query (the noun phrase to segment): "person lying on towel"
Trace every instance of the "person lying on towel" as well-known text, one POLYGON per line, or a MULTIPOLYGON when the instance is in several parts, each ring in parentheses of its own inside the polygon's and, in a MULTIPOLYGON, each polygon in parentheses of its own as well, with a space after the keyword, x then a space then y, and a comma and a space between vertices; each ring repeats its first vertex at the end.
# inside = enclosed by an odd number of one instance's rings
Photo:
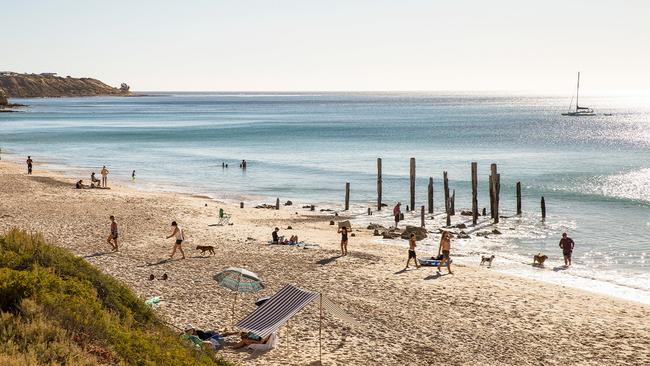
POLYGON ((240 332, 241 341, 234 345, 233 348, 236 349, 246 347, 252 344, 264 344, 268 342, 270 336, 263 338, 252 332, 240 332))

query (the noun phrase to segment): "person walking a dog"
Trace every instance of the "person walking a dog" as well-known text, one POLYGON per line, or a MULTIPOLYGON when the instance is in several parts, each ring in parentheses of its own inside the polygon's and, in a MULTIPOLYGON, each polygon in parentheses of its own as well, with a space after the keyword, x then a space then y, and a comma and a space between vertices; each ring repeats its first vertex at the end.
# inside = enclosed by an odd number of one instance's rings
POLYGON ((571 261, 572 253, 575 244, 573 240, 567 236, 567 233, 563 233, 562 238, 559 243, 559 247, 562 248, 565 265, 566 267, 571 266, 571 261))
POLYGON ((173 230, 171 234, 172 235, 167 236, 167 239, 174 237, 176 238, 175 242, 172 253, 171 252, 170 259, 172 259, 173 258, 175 254, 177 249, 179 250, 182 256, 182 259, 186 259, 185 258, 184 252, 182 248, 182 244, 184 240, 184 234, 183 229, 179 227, 175 220, 171 224, 173 230))

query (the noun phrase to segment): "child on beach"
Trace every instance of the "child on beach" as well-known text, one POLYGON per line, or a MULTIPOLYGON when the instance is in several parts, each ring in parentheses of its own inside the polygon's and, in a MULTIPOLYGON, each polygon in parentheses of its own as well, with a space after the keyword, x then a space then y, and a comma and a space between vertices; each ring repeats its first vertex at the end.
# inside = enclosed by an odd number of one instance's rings
POLYGON ((409 244, 408 257, 406 265, 405 270, 409 268, 409 265, 412 257, 413 261, 414 260, 416 267, 416 268, 420 268, 420 266, 417 260, 415 250, 416 246, 416 237, 415 233, 411 233, 409 240, 409 244))
POLYGON ((135 182, 135 175, 136 171, 134 169, 132 172, 132 182, 135 182))
POLYGON ((114 252, 118 251, 118 226, 113 215, 112 214, 109 218, 111 222, 110 229, 110 233, 107 239, 108 245, 109 243, 112 247, 112 251, 114 252))
POLYGON ((337 233, 341 233, 341 256, 345 256, 349 253, 347 252, 348 236, 348 227, 344 226, 338 229, 337 233))
POLYGON ((437 271, 440 272, 440 268, 446 261, 447 265, 449 274, 453 274, 451 270, 450 255, 451 233, 447 231, 443 231, 439 247, 438 255, 439 257, 442 251, 442 257, 437 268, 437 271))
POLYGON ((278 244, 280 243, 281 239, 279 235, 279 228, 277 227, 276 226, 274 230, 272 233, 272 244, 278 244))
POLYGON ((174 220, 171 224, 173 230, 171 234, 172 235, 167 236, 167 239, 174 237, 176 238, 172 253, 171 252, 170 259, 172 259, 173 258, 175 254, 177 249, 179 250, 182 256, 182 259, 186 259, 181 245, 184 240, 184 233, 183 231, 174 220))

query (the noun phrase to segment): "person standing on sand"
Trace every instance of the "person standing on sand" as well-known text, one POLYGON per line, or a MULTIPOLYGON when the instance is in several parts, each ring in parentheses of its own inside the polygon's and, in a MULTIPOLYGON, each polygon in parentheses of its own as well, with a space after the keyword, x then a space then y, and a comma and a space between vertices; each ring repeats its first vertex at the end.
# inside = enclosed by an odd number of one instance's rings
POLYGON ((179 250, 182 256, 182 259, 186 259, 181 245, 184 240, 184 235, 183 228, 182 230, 174 220, 171 224, 173 230, 171 234, 172 235, 167 236, 167 239, 174 237, 176 238, 175 244, 174 245, 173 250, 170 256, 170 259, 174 257, 175 254, 177 249, 179 250))
POLYGON ((341 256, 345 256, 349 253, 347 252, 348 238, 348 227, 344 226, 338 229, 337 233, 341 233, 341 256))
POLYGON ((395 223, 395 228, 399 227, 398 226, 398 222, 400 221, 401 213, 401 202, 398 202, 394 208, 393 210, 393 214, 395 223))
POLYGON ((135 182, 135 172, 137 171, 133 170, 132 173, 132 182, 135 182))
POLYGON ((416 267, 416 268, 420 268, 420 266, 417 260, 415 250, 416 246, 416 237, 415 233, 411 233, 409 240, 409 244, 408 257, 406 265, 405 270, 409 268, 409 265, 412 257, 413 261, 414 260, 416 267))
POLYGON ((101 169, 100 173, 102 176, 102 185, 105 189, 107 186, 107 175, 109 174, 109 170, 105 167, 107 166, 103 166, 102 171, 101 169))
POLYGON ((26 161, 28 171, 28 175, 31 175, 32 173, 33 161, 29 155, 26 161))
POLYGON ((110 229, 110 233, 107 239, 108 245, 109 243, 112 247, 112 251, 114 252, 118 251, 118 226, 113 215, 112 214, 109 218, 111 222, 110 229))
POLYGON ((567 236, 567 233, 563 233, 562 238, 559 243, 559 247, 562 248, 565 265, 566 266, 571 266, 571 261, 572 253, 575 244, 573 240, 567 236))
POLYGON ((449 274, 453 274, 451 270, 450 252, 451 238, 451 233, 447 231, 443 231, 439 246, 438 257, 442 252, 442 257, 437 268, 437 271, 440 272, 440 268, 446 261, 447 265, 449 274))

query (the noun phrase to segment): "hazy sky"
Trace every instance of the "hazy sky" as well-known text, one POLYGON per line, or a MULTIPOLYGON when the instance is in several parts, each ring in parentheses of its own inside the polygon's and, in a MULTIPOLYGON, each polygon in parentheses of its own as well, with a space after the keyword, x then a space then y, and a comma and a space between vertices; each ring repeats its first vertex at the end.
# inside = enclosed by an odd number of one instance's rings
POLYGON ((574 84, 576 71, 582 71, 584 93, 650 89, 650 1, 510 1, 506 0, 400 1, 271 1, 192 1, 117 1, 64 1, 0 0, 0 14, 3 43, 0 49, 0 69, 22 72, 57 72, 62 75, 96 77, 114 86, 126 81, 135 90, 279 90, 492 90, 541 92, 552 91, 569 93, 574 84))

